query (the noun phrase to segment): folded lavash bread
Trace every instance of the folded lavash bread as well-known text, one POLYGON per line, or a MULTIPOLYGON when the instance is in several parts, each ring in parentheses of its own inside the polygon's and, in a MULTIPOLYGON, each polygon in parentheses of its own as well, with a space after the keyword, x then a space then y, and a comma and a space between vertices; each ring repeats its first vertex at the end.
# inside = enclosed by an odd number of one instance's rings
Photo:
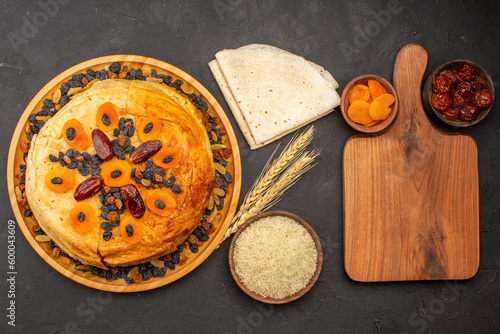
POLYGON ((210 68, 237 122, 251 149, 256 149, 284 136, 313 121, 328 114, 336 107, 340 105, 340 98, 337 92, 338 84, 329 72, 320 66, 291 53, 269 45, 252 44, 232 50, 224 50, 217 53, 214 60, 209 63, 210 68))

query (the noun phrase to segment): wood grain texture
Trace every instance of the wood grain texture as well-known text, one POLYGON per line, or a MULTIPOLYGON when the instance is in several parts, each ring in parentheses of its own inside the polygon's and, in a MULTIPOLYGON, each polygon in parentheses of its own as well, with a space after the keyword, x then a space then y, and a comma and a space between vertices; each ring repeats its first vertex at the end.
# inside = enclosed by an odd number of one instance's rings
POLYGON ((410 44, 402 48, 398 54, 394 68, 394 85, 399 97, 399 112, 394 124, 387 132, 377 135, 357 135, 349 139, 344 147, 343 167, 344 225, 344 251, 345 271, 354 280, 367 282, 388 281, 454 279, 467 279, 476 274, 479 263, 479 199, 477 146, 473 138, 462 134, 444 134, 439 132, 430 124, 423 110, 420 93, 421 82, 427 63, 427 53, 420 45, 410 44))
POLYGON ((302 218, 294 214, 283 211, 268 211, 256 215, 247 220, 238 230, 234 235, 231 241, 229 252, 229 267, 234 280, 241 289, 244 292, 249 296, 258 301, 270 304, 283 304, 291 302, 298 299, 307 293, 315 284, 322 270, 323 254, 321 243, 319 237, 309 224, 302 218), (236 241, 245 228, 254 222, 260 219, 269 216, 284 216, 292 219, 304 226, 311 235, 315 243, 318 255, 317 260, 317 267, 312 277, 304 288, 289 296, 282 298, 277 298, 265 297, 246 288, 246 287, 240 279, 235 270, 234 257, 234 249, 236 241))
POLYGON ((52 267, 67 277, 79 283, 96 289, 115 292, 135 292, 153 289, 170 283, 186 275, 202 263, 213 251, 219 244, 229 226, 236 211, 241 187, 241 165, 238 144, 233 130, 229 121, 222 108, 212 95, 197 81, 185 72, 167 63, 151 58, 132 55, 114 55, 92 59, 71 67, 57 76, 44 86, 31 101, 22 115, 14 132, 9 151, 7 170, 7 176, 8 190, 12 208, 18 224, 21 230, 35 251, 52 267), (136 69, 141 68, 143 72, 149 69, 155 69, 159 73, 172 76, 173 80, 180 79, 184 82, 182 86, 183 90, 202 95, 209 108, 217 113, 227 133, 227 140, 226 145, 232 149, 233 159, 228 162, 228 170, 232 172, 233 180, 228 189, 224 208, 222 212, 222 221, 217 229, 203 245, 199 248, 199 252, 190 256, 185 264, 176 266, 174 271, 168 270, 165 278, 155 278, 136 284, 128 284, 122 279, 110 282, 96 276, 83 277, 81 272, 75 269, 72 262, 63 257, 53 258, 47 243, 38 243, 35 239, 36 234, 32 230, 31 225, 25 221, 15 195, 15 186, 20 183, 14 176, 14 172, 22 161, 22 153, 19 147, 20 142, 26 139, 25 128, 29 115, 34 111, 40 110, 45 98, 51 98, 54 91, 60 87, 61 83, 70 79, 73 74, 81 73, 90 68, 95 70, 102 69, 113 62, 119 62, 123 65, 127 64, 136 69))

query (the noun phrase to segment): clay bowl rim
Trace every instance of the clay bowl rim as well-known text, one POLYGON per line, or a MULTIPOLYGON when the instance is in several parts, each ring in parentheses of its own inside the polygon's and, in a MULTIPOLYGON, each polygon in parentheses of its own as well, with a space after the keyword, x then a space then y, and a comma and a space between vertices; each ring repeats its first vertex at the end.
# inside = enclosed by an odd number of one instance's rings
POLYGON ((440 121, 452 127, 468 127, 476 124, 483 120, 488 115, 492 108, 495 101, 495 92, 493 82, 488 72, 485 71, 481 66, 474 62, 466 59, 456 59, 447 62, 435 68, 427 77, 422 90, 422 94, 424 107, 428 113, 433 114, 440 121), (479 111, 475 119, 471 121, 467 121, 457 120, 453 121, 445 119, 440 112, 433 107, 430 102, 430 97, 432 93, 432 78, 445 69, 457 69, 464 64, 468 64, 474 67, 477 74, 484 77, 487 83, 488 88, 491 93, 493 101, 489 108, 479 111))
POLYGON ((256 215, 247 220, 237 231, 234 235, 231 242, 229 250, 229 267, 234 280, 241 290, 254 299, 261 302, 271 304, 283 304, 291 302, 298 299, 304 295, 313 287, 317 280, 322 269, 323 257, 323 253, 321 243, 319 237, 313 229, 303 218, 291 213, 283 211, 268 211, 256 215), (318 253, 317 264, 316 270, 310 280, 305 287, 293 294, 280 299, 276 298, 265 297, 247 289, 238 276, 235 271, 234 264, 234 249, 236 241, 241 233, 252 223, 260 219, 269 216, 284 216, 292 219, 304 226, 312 236, 318 253))
POLYGON ((375 74, 365 74, 354 78, 346 85, 342 93, 341 100, 341 111, 345 120, 353 129, 363 133, 371 134, 380 132, 388 128, 393 122, 397 115, 399 107, 397 92, 389 81, 375 74), (348 99, 348 95, 351 89, 357 84, 362 84, 366 85, 369 79, 374 79, 383 85, 386 90, 395 97, 395 102, 391 107, 392 111, 388 118, 373 126, 369 127, 354 122, 348 117, 347 112, 350 105, 348 99))

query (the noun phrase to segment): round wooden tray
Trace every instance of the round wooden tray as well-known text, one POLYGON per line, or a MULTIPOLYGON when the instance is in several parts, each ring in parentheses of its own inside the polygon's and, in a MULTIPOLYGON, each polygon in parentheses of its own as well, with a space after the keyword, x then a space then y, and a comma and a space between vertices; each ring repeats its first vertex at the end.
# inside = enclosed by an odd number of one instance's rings
POLYGON ((114 55, 91 59, 71 67, 54 78, 39 91, 26 108, 20 119, 14 132, 9 151, 7 170, 7 179, 9 195, 14 214, 21 230, 35 251, 52 267, 67 277, 81 284, 100 290, 115 292, 135 292, 153 289, 170 283, 186 275, 202 263, 213 251, 219 244, 228 228, 235 213, 239 199, 241 184, 241 167, 240 156, 236 137, 229 121, 222 108, 209 91, 191 76, 179 69, 167 63, 147 57, 130 55, 114 55), (229 185, 222 214, 222 221, 210 238, 199 249, 198 253, 193 253, 183 265, 177 265, 175 270, 168 270, 166 276, 162 278, 154 278, 140 283, 128 284, 122 279, 111 281, 95 276, 83 277, 81 271, 74 268, 73 263, 67 264, 63 262, 64 257, 53 258, 48 243, 40 243, 35 240, 36 233, 32 232, 32 225, 25 220, 15 194, 15 186, 19 184, 19 180, 14 177, 14 172, 22 161, 22 154, 19 145, 22 140, 26 140, 26 134, 24 130, 30 114, 41 109, 45 98, 51 99, 53 92, 59 88, 63 82, 71 79, 72 75, 84 72, 88 69, 101 70, 113 62, 119 62, 123 65, 129 65, 133 68, 137 69, 141 68, 143 72, 150 70, 156 70, 158 74, 162 73, 171 76, 173 81, 180 78, 183 82, 182 89, 187 92, 201 94, 209 109, 216 112, 226 132, 227 140, 225 144, 232 149, 232 159, 228 160, 228 169, 233 177, 233 182, 229 185))
POLYGON ((244 293, 258 301, 270 304, 283 304, 291 302, 298 299, 307 293, 315 284, 322 270, 323 254, 321 243, 319 237, 311 226, 302 218, 294 214, 283 211, 268 211, 256 215, 247 220, 237 231, 234 235, 231 242, 229 252, 229 267, 234 280, 244 293), (313 275, 305 287, 293 294, 282 298, 277 298, 265 297, 250 290, 244 285, 235 270, 234 257, 234 249, 236 241, 245 228, 254 222, 260 219, 269 216, 283 216, 294 220, 306 228, 311 235, 315 243, 318 254, 317 263, 317 267, 313 275))

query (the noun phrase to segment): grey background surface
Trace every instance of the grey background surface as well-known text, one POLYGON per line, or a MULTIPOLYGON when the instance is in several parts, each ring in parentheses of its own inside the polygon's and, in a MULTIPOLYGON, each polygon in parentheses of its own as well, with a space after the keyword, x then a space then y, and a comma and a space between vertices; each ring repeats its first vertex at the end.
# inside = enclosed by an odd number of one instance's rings
MULTIPOLYGON (((490 73, 498 91, 500 83, 499 47, 500 1, 402 1, 392 8, 386 1, 255 1, 229 0, 189 1, 60 1, 43 17, 44 6, 35 1, 0 1, 0 156, 1 164, 0 239, 0 332, 87 333, 203 332, 214 333, 404 333, 491 333, 500 331, 500 212, 499 177, 500 109, 498 100, 484 122, 470 128, 455 131, 472 135, 477 142, 479 155, 481 261, 478 273, 471 280, 451 282, 402 282, 371 284, 358 283, 349 279, 344 270, 342 246, 342 154, 344 142, 355 133, 344 121, 339 110, 315 122, 315 134, 312 146, 322 149, 319 164, 288 192, 275 208, 293 212, 305 218, 322 238, 325 257, 323 270, 315 287, 301 299, 288 305, 272 306, 257 303, 240 291, 232 279, 227 263, 229 242, 225 243, 192 273, 169 285, 152 291, 128 294, 112 294, 97 291, 75 283, 54 270, 38 256, 17 228, 16 328, 7 325, 7 221, 15 218, 9 203, 5 177, 8 148, 17 121, 31 99, 50 79, 71 66, 94 57, 116 54, 136 54, 160 59, 181 68, 201 82, 220 102, 234 127, 239 144, 243 169, 242 198, 278 143, 254 151, 250 151, 207 65, 219 50, 255 43, 271 44, 302 56, 325 67, 340 83, 339 93, 353 77, 372 72, 391 80, 394 61, 399 48, 410 42, 420 43, 429 53, 427 73, 444 62, 459 58, 475 61, 490 73), (35 32, 26 33, 22 27, 36 19, 39 26, 35 32)), ((452 131, 437 125, 442 131, 452 131)))

